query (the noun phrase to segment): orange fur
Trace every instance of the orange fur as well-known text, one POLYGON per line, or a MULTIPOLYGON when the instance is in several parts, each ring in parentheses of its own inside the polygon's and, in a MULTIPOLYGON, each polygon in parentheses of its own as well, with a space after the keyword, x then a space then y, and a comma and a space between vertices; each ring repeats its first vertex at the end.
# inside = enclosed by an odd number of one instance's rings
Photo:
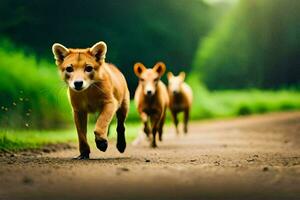
POLYGON ((124 122, 127 116, 129 105, 129 93, 126 81, 122 73, 113 65, 105 62, 105 57, 107 48, 105 42, 98 42, 93 47, 84 49, 68 49, 60 44, 54 44, 52 48, 55 59, 60 71, 62 78, 68 85, 68 91, 69 99, 73 109, 74 119, 77 130, 79 141, 80 154, 79 159, 85 159, 89 158, 90 149, 86 139, 87 125, 87 117, 88 113, 92 113, 99 112, 100 114, 97 120, 94 132, 96 144, 101 151, 105 151, 107 147, 107 137, 108 127, 114 115, 116 114, 118 120, 117 131, 118 135, 117 148, 122 154, 126 147, 124 122))
POLYGON ((171 72, 168 72, 167 76, 168 80, 168 92, 170 100, 170 104, 169 105, 174 123, 176 128, 176 132, 179 133, 178 126, 179 120, 178 122, 177 114, 181 112, 184 112, 184 132, 187 133, 188 129, 189 112, 192 105, 192 101, 193 97, 192 91, 188 84, 184 82, 185 77, 185 73, 181 72, 178 76, 174 76, 171 72))
POLYGON ((138 78, 139 76, 139 84, 136 90, 134 99, 139 113, 142 121, 144 124, 144 131, 148 137, 149 136, 152 131, 152 141, 151 146, 156 148, 156 133, 158 132, 160 141, 162 139, 163 127, 165 119, 166 114, 166 110, 169 102, 168 96, 167 89, 163 82, 160 79, 164 73, 166 68, 164 63, 159 62, 151 69, 147 69, 144 65, 140 63, 136 63, 134 66, 134 71, 138 78), (151 129, 149 128, 148 123, 149 119, 151 123, 151 129))

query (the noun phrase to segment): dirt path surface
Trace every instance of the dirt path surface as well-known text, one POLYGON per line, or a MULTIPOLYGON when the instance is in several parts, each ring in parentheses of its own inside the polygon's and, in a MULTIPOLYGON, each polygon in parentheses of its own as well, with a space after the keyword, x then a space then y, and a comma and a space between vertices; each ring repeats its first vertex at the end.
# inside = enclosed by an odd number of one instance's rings
POLYGON ((0 156, 0 200, 26 199, 30 200, 41 199, 141 199, 253 199, 300 199, 300 112, 291 112, 239 118, 230 120, 216 121, 207 121, 191 124, 189 134, 185 136, 175 137, 174 128, 167 128, 164 140, 157 149, 151 149, 145 144, 138 146, 129 145, 124 154, 119 154, 115 148, 115 144, 111 142, 106 154, 95 149, 92 150, 91 160, 79 161, 69 159, 78 154, 77 149, 68 150, 39 155, 16 155, 12 157, 0 156))

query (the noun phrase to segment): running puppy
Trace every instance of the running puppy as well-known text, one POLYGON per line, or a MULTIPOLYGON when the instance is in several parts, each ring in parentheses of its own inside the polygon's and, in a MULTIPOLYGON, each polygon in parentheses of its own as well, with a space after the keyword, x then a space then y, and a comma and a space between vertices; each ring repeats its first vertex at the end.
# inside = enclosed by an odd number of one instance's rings
POLYGON ((192 90, 189 85, 184 82, 185 78, 185 73, 181 72, 178 76, 174 76, 172 72, 168 72, 167 76, 168 80, 168 91, 170 100, 170 104, 169 105, 174 123, 175 125, 177 134, 179 133, 178 126, 179 121, 178 120, 177 114, 181 112, 184 112, 184 133, 188 133, 188 125, 189 115, 193 97, 192 90))
POLYGON ((125 133, 125 128, 124 123, 127 116, 129 104, 129 93, 126 81, 122 73, 113 65, 105 62, 105 58, 107 50, 107 45, 103 42, 99 42, 90 48, 82 49, 69 49, 60 44, 56 43, 51 47, 62 78, 68 86, 68 95, 73 110, 75 125, 76 125, 79 142, 80 155, 76 159, 89 159, 90 149, 86 138, 87 130, 87 119, 88 113, 92 113, 99 112, 100 114, 97 120, 94 132, 96 145, 99 150, 106 151, 108 145, 107 138, 108 127, 114 115, 116 114, 118 122, 117 129, 117 148, 122 154, 126 148, 125 133))
POLYGON ((134 99, 141 119, 144 124, 144 132, 149 138, 152 131, 152 141, 151 145, 153 148, 157 147, 156 140, 156 133, 158 132, 159 136, 159 140, 162 141, 163 127, 165 121, 166 111, 169 101, 166 85, 165 87, 164 83, 160 79, 165 72, 166 68, 165 64, 161 62, 157 62, 152 69, 148 69, 141 63, 136 63, 134 66, 134 71, 136 75, 139 79, 139 83, 135 93, 134 99), (150 119, 151 125, 151 130, 148 123, 150 119))

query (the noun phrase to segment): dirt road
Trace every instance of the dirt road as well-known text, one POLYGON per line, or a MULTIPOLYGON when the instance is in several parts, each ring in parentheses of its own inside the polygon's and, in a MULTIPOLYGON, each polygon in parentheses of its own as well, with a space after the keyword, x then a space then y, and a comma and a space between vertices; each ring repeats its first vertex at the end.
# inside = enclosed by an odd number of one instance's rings
POLYGON ((141 199, 237 199, 300 199, 300 112, 260 115, 236 119, 219 121, 206 121, 197 123, 193 122, 190 127, 190 133, 185 136, 176 137, 173 128, 167 128, 163 143, 159 143, 159 149, 150 149, 146 144, 136 147, 129 144, 125 154, 119 154, 115 148, 115 144, 111 143, 106 154, 95 149, 92 150, 91 160, 83 161, 76 161, 69 159, 78 153, 76 149, 44 154, 38 156, 28 155, 16 155, 12 157, 0 156, 0 200, 26 199, 30 200, 41 199, 141 199))

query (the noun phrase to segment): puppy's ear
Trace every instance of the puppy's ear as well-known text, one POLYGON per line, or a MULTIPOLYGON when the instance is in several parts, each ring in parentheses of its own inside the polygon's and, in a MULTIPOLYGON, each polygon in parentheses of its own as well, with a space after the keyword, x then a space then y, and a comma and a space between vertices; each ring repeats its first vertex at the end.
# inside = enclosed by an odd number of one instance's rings
POLYGON ((172 72, 168 72, 167 75, 167 79, 169 80, 174 76, 172 72))
POLYGON ((142 72, 146 70, 146 67, 141 63, 136 63, 134 66, 134 71, 137 77, 141 77, 139 76, 143 73, 142 72))
POLYGON ((55 61, 56 59, 56 64, 58 65, 62 63, 65 57, 69 54, 69 50, 64 46, 58 43, 54 43, 56 44, 53 44, 52 49, 52 51, 54 55, 55 61))
POLYGON ((101 41, 102 42, 99 42, 92 46, 90 49, 91 54, 95 57, 97 62, 99 61, 104 62, 106 56, 107 48, 107 44, 106 46, 105 42, 101 41))
POLYGON ((185 80, 185 76, 186 76, 185 72, 181 72, 180 71, 179 76, 182 80, 183 82, 185 80))
POLYGON ((163 62, 159 62, 155 64, 153 68, 154 72, 155 70, 159 75, 160 76, 161 76, 165 73, 166 67, 164 63, 163 62))

